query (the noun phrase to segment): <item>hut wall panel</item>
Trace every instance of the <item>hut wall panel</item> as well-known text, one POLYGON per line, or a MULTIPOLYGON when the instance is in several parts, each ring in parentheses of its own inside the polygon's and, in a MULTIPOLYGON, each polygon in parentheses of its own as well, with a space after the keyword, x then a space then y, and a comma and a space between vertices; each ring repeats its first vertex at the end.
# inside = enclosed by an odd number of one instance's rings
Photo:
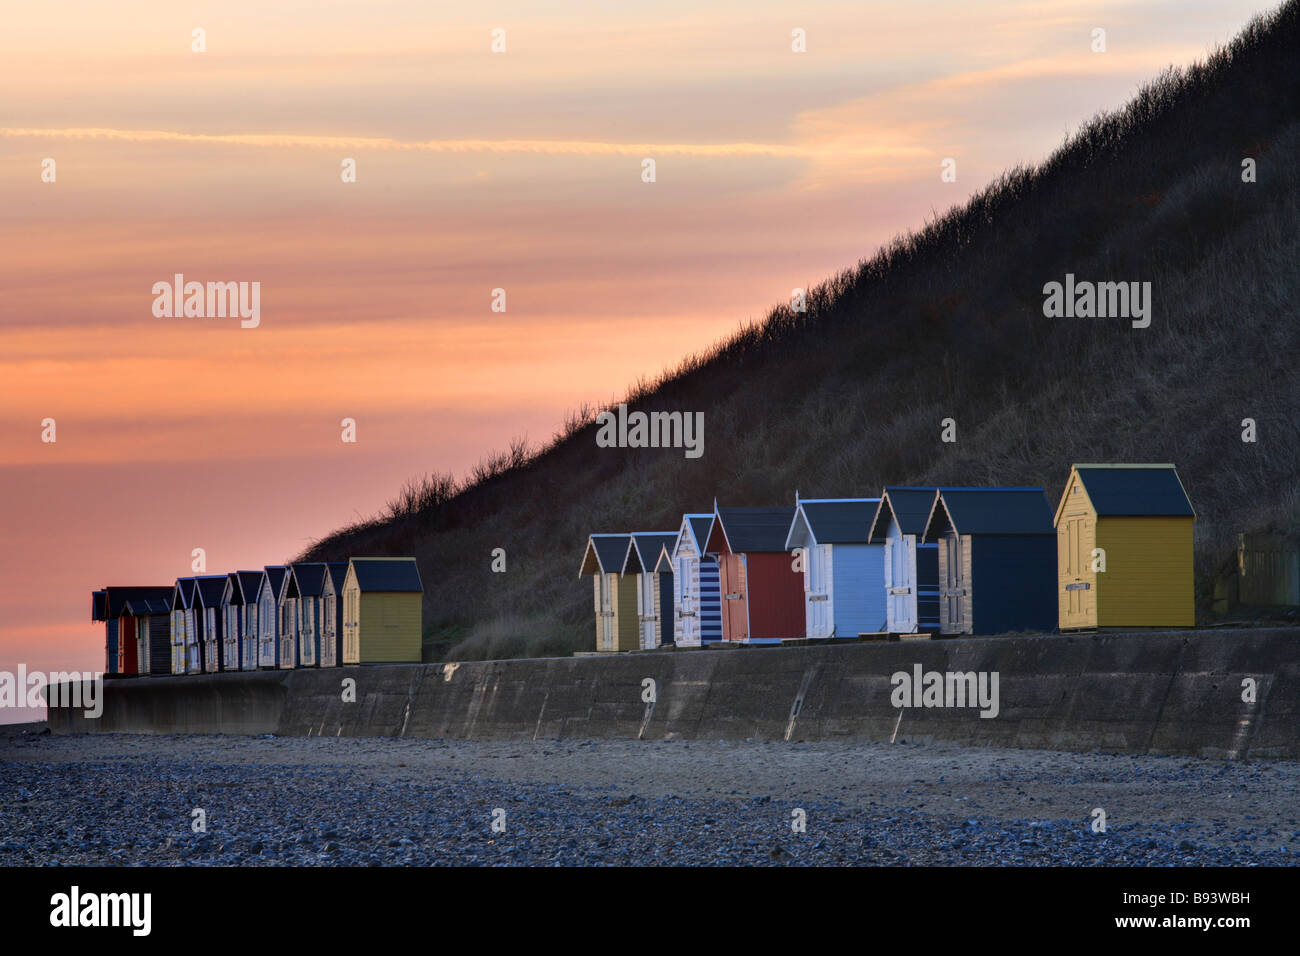
POLYGON ((698 562, 696 611, 700 624, 700 640, 704 642, 719 641, 723 639, 722 624, 722 605, 718 562, 715 556, 707 555, 700 558, 698 562))
POLYGON ((938 544, 923 544, 917 543, 915 552, 916 556, 917 605, 918 625, 919 630, 937 630, 939 625, 939 591, 938 544))
POLYGON ((360 594, 360 663, 396 663, 421 661, 422 623, 422 594, 407 592, 374 592, 360 594))
POLYGON ((119 622, 116 618, 105 621, 106 644, 105 651, 106 673, 118 673, 119 661, 118 634, 119 622))
POLYGON ((1174 517, 1101 517, 1097 523, 1097 546, 1106 552, 1106 571, 1098 576, 1098 625, 1104 627, 1189 627, 1195 624, 1193 554, 1193 519, 1174 517))
POLYGON ((661 645, 674 643, 674 638, 674 575, 669 572, 662 572, 657 575, 658 585, 659 641, 661 645))
POLYGON ((1031 536, 1006 536, 986 535, 970 538, 972 545, 968 549, 972 566, 971 584, 972 634, 995 634, 1023 630, 1052 631, 1058 619, 1056 556, 1056 534, 1031 536))
POLYGON ((150 650, 149 673, 156 675, 165 675, 172 672, 171 634, 170 614, 155 614, 147 617, 148 635, 150 650))
POLYGON ((885 629, 887 612, 884 584, 884 545, 864 544, 835 544, 832 552, 833 578, 837 585, 833 603, 835 635, 839 637, 853 637, 860 633, 877 632, 885 629))

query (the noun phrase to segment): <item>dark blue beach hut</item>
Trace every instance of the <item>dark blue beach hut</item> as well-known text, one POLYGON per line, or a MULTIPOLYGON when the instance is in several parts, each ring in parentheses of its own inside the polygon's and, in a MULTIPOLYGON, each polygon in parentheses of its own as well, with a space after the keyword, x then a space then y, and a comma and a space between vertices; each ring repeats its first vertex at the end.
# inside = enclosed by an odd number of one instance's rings
POLYGON ((937 544, 940 593, 939 628, 941 634, 993 634, 1016 631, 1053 631, 1057 623, 1056 583, 1057 565, 1053 512, 1041 487, 993 487, 985 488, 939 488, 934 497, 922 542, 937 544))

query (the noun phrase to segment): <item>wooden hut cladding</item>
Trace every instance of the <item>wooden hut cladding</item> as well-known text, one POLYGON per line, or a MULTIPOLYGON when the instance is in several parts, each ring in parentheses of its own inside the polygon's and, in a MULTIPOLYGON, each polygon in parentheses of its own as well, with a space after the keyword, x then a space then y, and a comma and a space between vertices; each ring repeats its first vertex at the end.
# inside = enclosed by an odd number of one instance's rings
POLYGON ((904 634, 939 631, 939 591, 938 546, 935 542, 921 543, 938 488, 929 487, 885 486, 871 525, 870 541, 884 544, 883 564, 886 611, 886 630, 891 633, 904 634))
POLYGON ((352 558, 344 580, 343 593, 343 660, 344 664, 418 662, 422 659, 422 617, 423 587, 414 558, 352 558))
POLYGON ((624 576, 622 572, 631 536, 625 533, 598 533, 589 535, 580 569, 579 576, 592 575, 595 615, 596 651, 612 652, 637 649, 640 645, 640 632, 637 616, 637 583, 634 576, 624 576))
POLYGON ((145 675, 166 675, 171 673, 170 607, 170 588, 155 589, 167 597, 134 598, 127 603, 127 613, 134 619, 137 648, 138 673, 145 675))
POLYGON ((881 632, 885 627, 886 609, 883 562, 885 545, 869 543, 871 524, 880 499, 800 499, 796 496, 795 512, 785 539, 785 552, 800 551, 801 557, 806 637, 815 638, 855 638, 860 634, 881 632))
POLYGON ((1057 539, 1058 581, 1058 624, 1063 629, 1102 627, 1191 627, 1195 622, 1193 555, 1194 510, 1173 464, 1074 464, 1054 517, 1057 539))
POLYGON ((937 543, 940 590, 940 632, 944 634, 992 634, 1024 630, 1039 631, 1052 630, 1056 624, 1056 539, 1051 510, 1041 487, 1005 487, 1001 488, 940 488, 935 496, 923 541, 937 543))
POLYGON ((348 562, 328 562, 322 582, 321 613, 320 667, 338 667, 342 661, 343 604, 342 599, 342 591, 348 568, 348 562))
POLYGON ((221 613, 228 575, 203 575, 195 579, 196 595, 194 605, 199 635, 200 668, 203 672, 212 673, 222 669, 223 644, 224 638, 221 613))
POLYGON ((676 532, 639 532, 631 535, 622 570, 623 576, 634 575, 636 583, 639 646, 644 650, 674 643, 673 615, 674 607, 671 562, 661 566, 660 559, 665 550, 675 544, 676 532))
POLYGON ((195 577, 183 577, 176 580, 171 597, 172 674, 182 674, 200 671, 197 665, 192 672, 190 668, 191 648, 197 648, 192 637, 196 626, 193 605, 195 597, 195 577))
POLYGON ((705 551, 713 520, 713 513, 693 513, 684 515, 673 550, 674 618, 675 642, 677 646, 694 647, 722 640, 721 597, 717 557, 705 551))
POLYGON ((296 563, 291 566, 288 585, 290 597, 296 602, 296 617, 297 621, 296 636, 298 665, 304 667, 320 667, 321 616, 321 596, 327 569, 325 563, 296 563))
POLYGON ((784 548, 795 511, 794 507, 721 507, 715 505, 714 521, 704 551, 717 555, 719 564, 719 582, 722 595, 722 629, 724 641, 753 643, 805 637, 806 632, 803 575, 795 571, 793 558, 784 548))
POLYGON ((258 619, 258 667, 274 669, 279 667, 280 649, 279 609, 278 599, 287 571, 284 566, 268 566, 264 569, 257 593, 258 619))

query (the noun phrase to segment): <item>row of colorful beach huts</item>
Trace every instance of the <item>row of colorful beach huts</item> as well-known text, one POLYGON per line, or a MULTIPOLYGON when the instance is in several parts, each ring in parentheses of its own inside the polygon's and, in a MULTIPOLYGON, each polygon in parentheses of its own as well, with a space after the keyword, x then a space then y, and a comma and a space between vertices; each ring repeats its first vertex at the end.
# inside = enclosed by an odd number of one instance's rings
POLYGON ((1126 627, 1191 627, 1195 622, 1192 506, 1173 464, 1075 464, 1055 512, 1041 487, 885 487, 877 498, 797 499, 792 507, 724 507, 715 502, 712 512, 685 514, 676 531, 591 534, 579 573, 593 577, 596 650, 614 651, 736 643, 899 635, 952 635, 1126 627))
POLYGON ((421 661, 423 587, 414 558, 354 558, 345 562, 301 562, 219 574, 177 578, 173 585, 108 587, 92 593, 92 620, 106 623, 106 674, 171 675, 421 661))

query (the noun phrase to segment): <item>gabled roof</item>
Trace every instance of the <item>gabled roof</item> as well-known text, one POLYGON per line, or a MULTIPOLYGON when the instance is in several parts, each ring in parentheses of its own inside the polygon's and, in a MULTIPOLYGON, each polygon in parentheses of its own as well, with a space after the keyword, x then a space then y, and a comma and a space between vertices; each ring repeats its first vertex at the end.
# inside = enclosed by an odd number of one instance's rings
POLYGON ((317 597, 322 593, 324 580, 327 570, 325 563, 321 562, 306 562, 291 564, 291 574, 294 580, 294 586, 298 596, 309 597, 317 597))
POLYGON ((674 540, 672 544, 663 546, 657 558, 654 566, 654 570, 659 573, 675 573, 675 568, 674 561, 676 537, 674 535, 674 540))
POLYGON ((424 592, 415 557, 353 557, 350 563, 359 588, 363 592, 424 592))
POLYGON ((278 601, 288 569, 284 566, 265 566, 263 573, 262 580, 259 584, 258 589, 259 596, 262 586, 268 587, 271 595, 278 601))
POLYGON ((196 585, 197 601, 203 608, 217 607, 221 605, 228 580, 227 574, 199 576, 195 579, 196 585))
MULTIPOLYGON (((1071 472, 1077 474, 1097 516, 1195 517, 1194 510, 1173 464, 1074 464, 1071 472)), ((1057 521, 1065 502, 1064 494, 1055 515, 1057 521)), ((1066 494, 1070 491, 1067 481, 1066 494)))
POLYGON ((589 536, 579 575, 602 573, 621 573, 629 545, 631 534, 623 533, 594 533, 589 536))
POLYGON ((231 604, 251 604, 256 602, 258 589, 264 572, 260 571, 242 570, 229 573, 231 598, 231 604))
POLYGON ((190 608, 193 604, 195 593, 195 577, 181 577, 176 580, 171 600, 172 609, 181 610, 190 608))
POLYGON ((157 598, 169 600, 173 590, 172 586, 111 586, 93 594, 103 596, 94 600, 93 614, 96 610, 104 616, 91 618, 97 620, 113 619, 122 616, 126 603, 133 599, 144 598, 148 599, 157 598))
POLYGON ((661 552, 665 546, 672 546, 678 535, 673 532, 639 532, 631 534, 621 573, 640 573, 648 569, 653 572, 661 552))
MULTIPOLYGON (((788 529, 783 549, 788 550, 795 546, 796 533, 805 530, 815 544, 867 543, 871 521, 876 511, 880 499, 798 499, 793 517, 788 529)), ((800 533, 797 537, 801 541, 804 535, 800 533)))
POLYGON ((737 553, 784 552, 786 537, 791 525, 795 509, 791 506, 726 508, 717 506, 715 510, 715 520, 705 550, 710 553, 737 553))
POLYGON ((871 524, 870 541, 883 541, 887 535, 891 519, 898 522, 901 533, 907 535, 924 535, 938 487, 886 486, 871 524))
POLYGON ((688 537, 697 554, 703 554, 714 517, 712 513, 688 513, 683 516, 683 520, 672 548, 674 557, 680 549, 684 536, 688 537))
POLYGON ((349 562, 345 561, 339 562, 326 562, 328 580, 332 583, 335 593, 341 593, 347 573, 349 562))
POLYGON ((106 620, 106 589, 102 589, 92 592, 92 621, 101 621, 106 620))
POLYGON ((168 613, 171 607, 170 600, 166 598, 137 597, 127 601, 124 607, 123 613, 132 616, 142 616, 162 614, 168 613))
POLYGON ((923 541, 934 541, 951 526, 958 535, 1028 535, 1055 534, 1050 506, 1041 487, 944 488, 936 493, 923 541))

